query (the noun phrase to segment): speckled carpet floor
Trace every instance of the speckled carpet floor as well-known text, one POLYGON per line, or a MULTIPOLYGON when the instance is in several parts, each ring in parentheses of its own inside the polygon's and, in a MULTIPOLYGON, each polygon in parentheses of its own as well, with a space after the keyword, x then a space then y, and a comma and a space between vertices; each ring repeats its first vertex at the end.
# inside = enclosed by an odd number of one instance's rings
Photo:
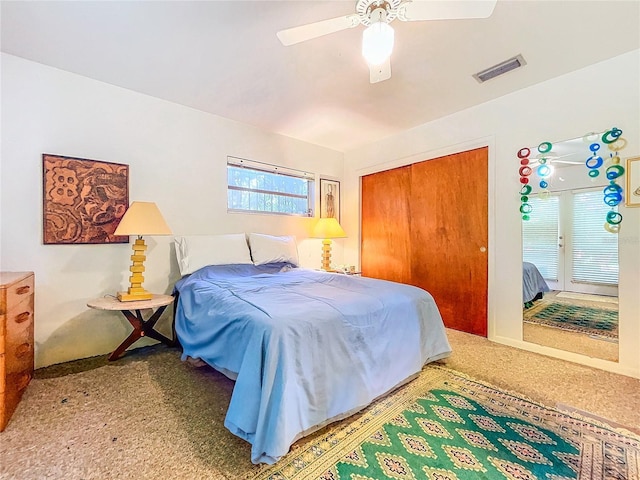
MULTIPOLYGON (((6 430, 0 434, 0 478, 25 480, 38 479, 227 479, 250 478, 260 469, 249 462, 250 446, 226 430, 222 424, 234 382, 208 368, 195 368, 181 362, 178 350, 156 346, 132 351, 116 362, 108 362, 105 355, 38 370, 6 430)), ((559 405, 607 421, 614 427, 640 432, 640 381, 489 342, 483 338, 448 330, 454 353, 443 365, 503 389, 516 392, 550 407, 559 405)), ((324 433, 321 431, 297 443, 295 449, 302 448, 324 433)))

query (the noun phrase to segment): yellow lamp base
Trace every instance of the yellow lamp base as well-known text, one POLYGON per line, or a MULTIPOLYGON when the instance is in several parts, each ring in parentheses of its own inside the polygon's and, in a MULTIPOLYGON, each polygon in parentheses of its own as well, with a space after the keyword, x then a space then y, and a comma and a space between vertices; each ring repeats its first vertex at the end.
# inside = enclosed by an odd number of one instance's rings
POLYGON ((144 300, 149 300, 153 298, 152 294, 144 289, 142 285, 144 279, 143 272, 145 271, 144 260, 146 259, 145 252, 147 248, 142 237, 139 237, 132 246, 133 251, 133 255, 131 255, 132 264, 129 270, 133 273, 129 278, 130 282, 130 286, 126 292, 118 292, 117 296, 118 300, 122 302, 144 300))
POLYGON ((331 262, 331 243, 332 243, 331 239, 324 239, 322 242, 322 270, 328 271, 332 271, 330 264, 331 262))
POLYGON ((117 297, 119 301, 123 302, 132 301, 149 300, 153 298, 153 294, 149 292, 145 291, 141 293, 118 292, 117 297))

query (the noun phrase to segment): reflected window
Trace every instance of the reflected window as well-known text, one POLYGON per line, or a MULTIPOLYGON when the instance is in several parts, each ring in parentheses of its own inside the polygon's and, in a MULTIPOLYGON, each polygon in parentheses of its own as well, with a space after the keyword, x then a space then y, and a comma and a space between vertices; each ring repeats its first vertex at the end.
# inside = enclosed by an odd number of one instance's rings
POLYGON ((529 220, 523 222, 523 260, 535 264, 545 280, 558 281, 559 255, 558 247, 559 235, 559 196, 551 195, 544 198, 533 196, 528 200, 536 214, 529 220))
MULTIPOLYGON (((592 191, 573 193, 573 220, 572 235, 573 247, 572 258, 573 262, 572 277, 572 282, 583 283, 617 285, 619 268, 618 259, 618 235, 613 235, 602 228, 603 220, 612 208, 602 202, 602 191, 592 191)), ((612 209, 617 212, 617 206, 612 209)))

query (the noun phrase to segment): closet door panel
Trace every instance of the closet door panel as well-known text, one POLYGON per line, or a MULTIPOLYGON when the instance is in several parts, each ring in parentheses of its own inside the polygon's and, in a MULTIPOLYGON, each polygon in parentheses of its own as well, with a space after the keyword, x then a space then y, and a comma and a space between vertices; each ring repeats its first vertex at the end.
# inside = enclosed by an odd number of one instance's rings
POLYGON ((411 174, 411 232, 412 236, 411 249, 412 283, 430 292, 435 299, 447 327, 483 336, 487 336, 488 240, 488 172, 488 148, 473 150, 413 164, 411 174))
POLYGON ((409 201, 411 178, 410 166, 406 166, 361 177, 361 269, 364 276, 411 284, 411 237, 409 201))

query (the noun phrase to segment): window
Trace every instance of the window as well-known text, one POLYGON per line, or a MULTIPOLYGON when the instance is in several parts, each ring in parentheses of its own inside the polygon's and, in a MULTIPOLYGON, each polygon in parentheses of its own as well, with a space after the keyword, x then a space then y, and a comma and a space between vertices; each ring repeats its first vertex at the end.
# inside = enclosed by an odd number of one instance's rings
POLYGON ((227 174, 228 192, 227 199, 229 212, 242 212, 265 213, 306 216, 310 217, 314 216, 314 174, 234 157, 228 157, 227 166, 227 174))

